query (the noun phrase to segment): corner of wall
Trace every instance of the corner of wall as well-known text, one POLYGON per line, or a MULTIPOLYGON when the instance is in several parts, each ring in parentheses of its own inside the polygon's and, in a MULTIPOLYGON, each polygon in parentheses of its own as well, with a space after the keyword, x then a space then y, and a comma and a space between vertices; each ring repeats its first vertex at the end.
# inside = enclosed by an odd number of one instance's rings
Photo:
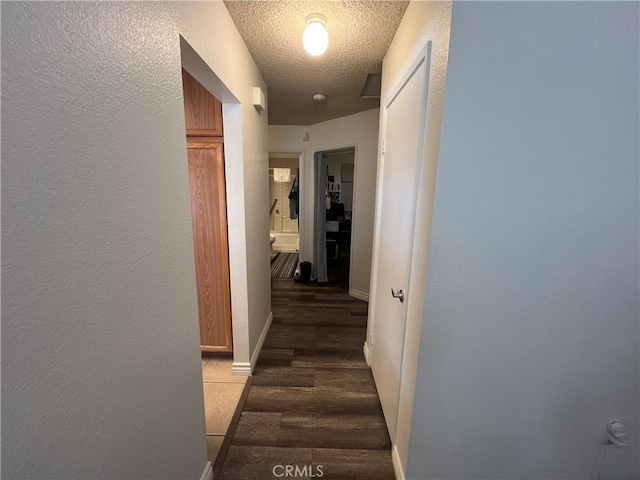
POLYGON ((368 293, 362 292, 362 291, 351 288, 349 292, 349 295, 360 300, 364 301, 368 303, 370 297, 368 293))
POLYGON ((265 340, 273 320, 273 314, 271 311, 267 318, 263 329, 254 350, 251 355, 249 362, 233 361, 232 372, 237 375, 251 376, 256 365, 265 340))

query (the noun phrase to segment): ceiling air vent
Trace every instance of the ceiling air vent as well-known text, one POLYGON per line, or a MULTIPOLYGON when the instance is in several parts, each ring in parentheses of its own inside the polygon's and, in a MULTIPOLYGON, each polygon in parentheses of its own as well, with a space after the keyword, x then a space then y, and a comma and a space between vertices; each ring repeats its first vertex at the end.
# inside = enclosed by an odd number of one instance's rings
POLYGON ((380 98, 381 94, 381 74, 368 74, 363 88, 360 97, 363 98, 380 98))

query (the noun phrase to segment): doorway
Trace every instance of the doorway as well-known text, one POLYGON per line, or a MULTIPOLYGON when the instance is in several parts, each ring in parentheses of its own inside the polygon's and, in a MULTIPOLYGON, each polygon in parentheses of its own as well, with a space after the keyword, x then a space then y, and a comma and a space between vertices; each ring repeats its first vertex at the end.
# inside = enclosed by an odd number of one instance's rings
POLYGON ((288 279, 293 278, 299 264, 300 236, 300 168, 299 155, 283 153, 269 153, 269 198, 270 246, 271 278, 279 278, 288 279))
POLYGON ((269 183, 270 227, 271 251, 272 255, 278 252, 286 252, 291 253, 299 251, 300 218, 300 168, 299 155, 292 153, 269 153, 269 183))
POLYGON ((327 189, 330 200, 330 207, 326 213, 327 268, 328 283, 350 292, 351 247, 352 249, 351 234, 352 230, 355 159, 355 147, 350 149, 325 152, 327 164, 327 189))
POLYGON ((187 157, 190 196, 200 335, 207 452, 208 462, 215 463, 231 424, 233 415, 245 389, 247 377, 232 375, 233 358, 230 274, 223 122, 221 102, 183 68, 183 93, 185 117, 187 157))
POLYGON ((350 288, 352 246, 352 232, 356 151, 354 146, 316 152, 316 205, 315 230, 316 249, 317 275, 320 282, 323 277, 323 261, 326 261, 326 281, 329 285, 338 287, 349 292, 350 288), (318 245, 324 245, 324 251, 320 253, 318 245), (325 258, 318 254, 325 254, 325 258))
POLYGON ((182 70, 189 179, 199 318, 201 346, 203 352, 232 353, 231 304, 225 172, 222 103, 209 92, 185 70, 182 70))

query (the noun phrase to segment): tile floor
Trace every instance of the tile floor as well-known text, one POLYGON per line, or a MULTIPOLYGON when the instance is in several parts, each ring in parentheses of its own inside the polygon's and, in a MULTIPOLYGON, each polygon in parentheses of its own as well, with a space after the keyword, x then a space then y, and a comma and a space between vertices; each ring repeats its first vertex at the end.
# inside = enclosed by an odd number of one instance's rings
POLYGON ((208 459, 213 465, 219 452, 226 433, 241 396, 243 390, 248 377, 232 375, 232 357, 215 357, 202 354, 202 369, 206 425, 208 459))

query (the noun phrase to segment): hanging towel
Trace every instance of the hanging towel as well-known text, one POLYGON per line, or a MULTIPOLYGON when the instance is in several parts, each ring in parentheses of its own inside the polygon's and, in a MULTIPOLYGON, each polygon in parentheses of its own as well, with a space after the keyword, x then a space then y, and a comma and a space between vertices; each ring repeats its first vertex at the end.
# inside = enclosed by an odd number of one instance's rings
POLYGON ((290 181, 291 169, 287 168, 275 168, 273 169, 274 181, 277 182, 288 182, 290 181))
POLYGON ((292 183, 292 187, 290 193, 288 197, 290 201, 289 203, 290 213, 290 219, 298 219, 299 201, 299 196, 298 192, 299 190, 298 181, 298 177, 294 177, 294 179, 292 183))

